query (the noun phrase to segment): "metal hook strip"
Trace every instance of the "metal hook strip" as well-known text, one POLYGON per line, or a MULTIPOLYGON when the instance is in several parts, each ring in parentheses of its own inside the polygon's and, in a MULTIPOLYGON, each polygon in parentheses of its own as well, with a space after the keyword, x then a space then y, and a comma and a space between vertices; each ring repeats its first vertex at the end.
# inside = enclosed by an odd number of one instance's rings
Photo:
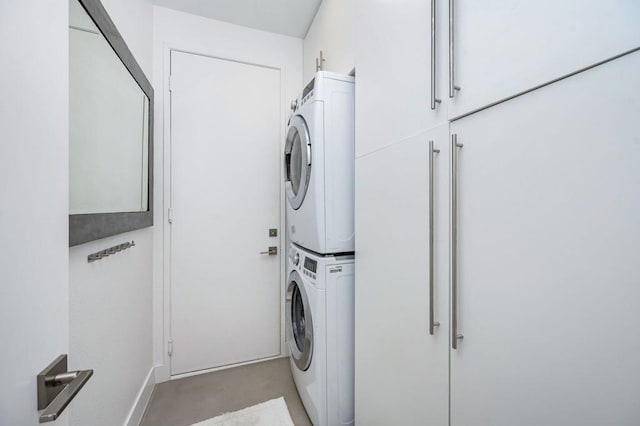
POLYGON ((92 262, 95 261, 100 260, 111 255, 135 246, 135 240, 130 242, 126 242, 94 253, 88 255, 87 258, 88 262, 92 262))

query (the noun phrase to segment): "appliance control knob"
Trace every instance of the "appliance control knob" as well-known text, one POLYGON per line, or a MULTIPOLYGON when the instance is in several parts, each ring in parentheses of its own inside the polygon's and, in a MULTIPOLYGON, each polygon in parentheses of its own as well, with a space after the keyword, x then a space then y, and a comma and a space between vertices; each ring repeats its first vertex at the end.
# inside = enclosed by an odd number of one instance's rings
POLYGON ((300 257, 299 253, 296 253, 294 257, 293 256, 293 261, 294 265, 298 265, 300 261, 300 257))
POLYGON ((298 101, 299 100, 295 99, 291 101, 291 105, 290 107, 292 111, 296 111, 298 106, 298 101))

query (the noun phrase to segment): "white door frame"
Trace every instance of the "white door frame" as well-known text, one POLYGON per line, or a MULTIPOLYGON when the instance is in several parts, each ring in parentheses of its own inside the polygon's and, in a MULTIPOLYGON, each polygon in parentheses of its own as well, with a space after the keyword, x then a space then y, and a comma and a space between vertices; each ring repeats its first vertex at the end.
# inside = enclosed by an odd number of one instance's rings
MULTIPOLYGON (((163 204, 161 212, 156 216, 162 220, 162 287, 163 291, 162 302, 162 344, 163 350, 162 365, 158 366, 156 380, 158 382, 181 378, 263 361, 263 359, 208 369, 195 372, 172 376, 170 367, 171 359, 168 353, 169 344, 171 337, 171 227, 169 220, 168 212, 171 205, 172 188, 171 165, 172 154, 171 125, 171 97, 170 93, 171 53, 176 52, 198 55, 211 58, 274 69, 280 71, 281 120, 280 133, 280 152, 284 151, 284 137, 286 129, 287 112, 285 103, 286 95, 286 78, 285 71, 280 64, 257 63, 233 57, 217 55, 205 49, 194 49, 171 43, 164 43, 162 50, 162 114, 162 139, 163 143, 162 156, 162 167, 156 170, 163 170, 163 204)), ((280 220, 278 248, 280 257, 280 354, 274 358, 282 357, 287 355, 285 347, 285 323, 284 300, 286 292, 286 257, 285 210, 284 165, 283 156, 280 156, 280 220)))

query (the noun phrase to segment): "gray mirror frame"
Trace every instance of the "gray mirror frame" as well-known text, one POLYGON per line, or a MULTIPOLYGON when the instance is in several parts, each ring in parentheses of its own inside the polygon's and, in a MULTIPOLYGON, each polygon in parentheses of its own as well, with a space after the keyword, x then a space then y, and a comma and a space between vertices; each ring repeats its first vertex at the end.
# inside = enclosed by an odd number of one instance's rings
POLYGON ((69 215, 69 245, 73 246, 115 235, 147 227, 153 226, 153 190, 154 180, 153 169, 154 157, 153 153, 154 91, 150 83, 105 9, 99 0, 78 0, 89 15, 125 66, 131 75, 149 99, 148 160, 148 206, 147 211, 139 212, 125 212, 69 215))

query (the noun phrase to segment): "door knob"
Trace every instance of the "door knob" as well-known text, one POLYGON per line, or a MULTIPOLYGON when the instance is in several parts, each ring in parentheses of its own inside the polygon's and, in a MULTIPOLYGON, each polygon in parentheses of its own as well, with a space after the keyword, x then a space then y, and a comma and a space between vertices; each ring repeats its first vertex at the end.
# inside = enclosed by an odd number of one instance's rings
POLYGON ((260 252, 261 255, 270 255, 268 256, 277 255, 278 252, 277 247, 277 246, 270 246, 267 251, 260 252))

